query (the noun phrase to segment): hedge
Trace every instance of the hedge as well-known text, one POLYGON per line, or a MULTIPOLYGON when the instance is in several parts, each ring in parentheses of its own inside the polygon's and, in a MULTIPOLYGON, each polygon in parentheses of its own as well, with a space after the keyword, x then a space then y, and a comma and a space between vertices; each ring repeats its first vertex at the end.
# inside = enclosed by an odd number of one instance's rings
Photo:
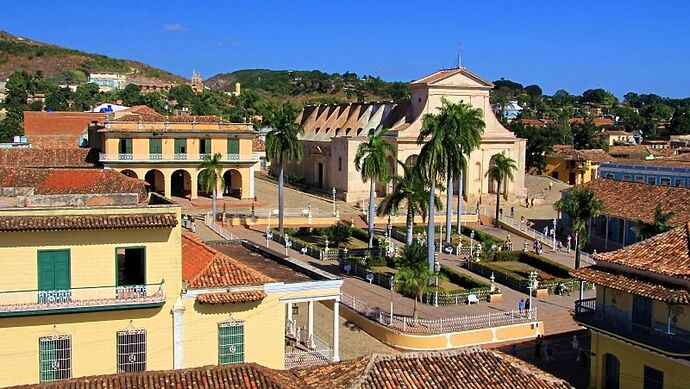
POLYGON ((513 251, 502 251, 495 253, 492 262, 499 261, 517 261, 531 266, 548 273, 558 278, 565 279, 571 278, 570 273, 571 269, 561 264, 544 257, 531 252, 513 251))
POLYGON ((490 287, 490 285, 465 274, 459 272, 445 265, 441 265, 441 273, 448 277, 448 280, 453 283, 462 286, 466 289, 472 289, 477 288, 490 287))

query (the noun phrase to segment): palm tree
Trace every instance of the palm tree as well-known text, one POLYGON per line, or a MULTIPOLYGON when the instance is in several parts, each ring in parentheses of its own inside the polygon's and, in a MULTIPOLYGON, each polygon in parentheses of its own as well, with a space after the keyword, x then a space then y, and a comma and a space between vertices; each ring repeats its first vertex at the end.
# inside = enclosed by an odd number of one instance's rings
POLYGON ((216 220, 216 212, 217 208, 216 204, 217 196, 217 189, 219 182, 222 189, 224 186, 224 182, 222 178, 222 172, 223 168, 221 162, 222 156, 219 152, 212 155, 205 155, 197 170, 201 170, 199 177, 200 184, 205 192, 212 193, 212 210, 213 220, 216 220))
POLYGON ((371 250, 373 246, 374 230, 375 192, 375 183, 378 181, 386 181, 390 174, 387 162, 387 154, 395 155, 396 148, 391 144, 384 141, 385 129, 369 137, 367 141, 359 145, 354 160, 356 170, 360 172, 363 183, 369 181, 370 187, 368 214, 368 227, 369 239, 368 246, 371 250))
POLYGON ((428 267, 432 271, 434 264, 435 240, 435 230, 434 217, 436 184, 445 178, 448 156, 446 144, 443 142, 446 140, 441 123, 441 115, 426 114, 423 118, 421 130, 417 140, 417 144, 423 144, 421 149, 416 168, 421 172, 422 176, 429 186, 428 214, 427 223, 427 255, 428 267))
MULTIPOLYGON (((398 210, 404 202, 407 206, 406 219, 406 245, 412 245, 414 220, 415 215, 424 215, 427 213, 428 201, 428 190, 425 183, 418 170, 406 165, 402 162, 398 161, 404 172, 403 176, 397 176, 392 177, 393 184, 393 191, 382 200, 377 209, 377 213, 379 216, 388 214, 398 210)), ((435 198, 436 206, 436 210, 441 210, 440 199, 437 195, 435 198)))
POLYGON ((654 211, 654 218, 652 223, 648 223, 638 220, 636 230, 639 240, 644 240, 667 231, 672 227, 669 224, 671 219, 674 215, 674 213, 669 211, 665 213, 662 211, 661 207, 658 203, 654 211))
POLYGON ((508 179, 513 180, 514 178, 513 172, 517 169, 516 161, 502 153, 494 155, 494 163, 487 169, 486 176, 491 177, 497 182, 495 220, 496 227, 500 227, 499 218, 500 201, 501 191, 501 184, 508 179))
POLYGON ((426 266, 424 259, 424 248, 416 244, 405 246, 402 252, 400 262, 404 265, 395 273, 395 283, 396 289, 411 292, 414 296, 413 318, 417 320, 417 306, 423 295, 429 288, 434 276, 433 270, 426 266))
MULTIPOLYGON (((458 178, 457 230, 459 234, 461 229, 463 187, 463 175, 467 168, 467 161, 465 157, 470 155, 470 153, 481 145, 481 141, 485 126, 482 110, 473 108, 470 105, 462 103, 453 105, 449 112, 449 116, 457 125, 456 134, 457 140, 456 141, 460 146, 462 158, 461 163, 458 170, 449 175, 448 185, 449 189, 449 205, 452 198, 452 181, 456 174, 458 178)), ((447 221, 450 217, 453 211, 447 211, 447 221)), ((450 231, 450 224, 447 223, 447 231, 450 231)), ((450 233, 446 241, 450 242, 450 233)))
POLYGON ((303 127, 295 122, 298 112, 296 108, 287 102, 279 109, 271 113, 266 123, 271 129, 266 136, 266 156, 268 161, 278 160, 279 169, 278 182, 278 190, 279 228, 280 234, 284 234, 284 173, 286 161, 300 161, 302 157, 302 148, 300 144, 299 137, 304 131, 303 127))
POLYGON ((350 242, 352 234, 352 228, 348 226, 341 224, 337 224, 326 228, 325 234, 328 240, 337 247, 340 247, 341 244, 346 244, 350 242))
POLYGON ((600 216, 604 211, 604 204, 600 199, 596 198, 594 194, 591 190, 583 188, 573 188, 568 191, 565 197, 555 203, 554 206, 557 210, 568 215, 570 222, 571 229, 575 234, 575 269, 580 268, 580 252, 588 235, 587 226, 590 219, 600 216))

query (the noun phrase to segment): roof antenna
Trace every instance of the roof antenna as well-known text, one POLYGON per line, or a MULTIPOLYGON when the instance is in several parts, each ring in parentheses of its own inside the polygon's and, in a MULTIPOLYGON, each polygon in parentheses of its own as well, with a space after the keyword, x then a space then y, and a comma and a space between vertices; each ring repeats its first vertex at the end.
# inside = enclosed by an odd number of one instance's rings
POLYGON ((461 68, 462 68, 461 54, 462 50, 462 43, 459 43, 458 46, 457 51, 457 55, 456 68, 460 69, 461 68))

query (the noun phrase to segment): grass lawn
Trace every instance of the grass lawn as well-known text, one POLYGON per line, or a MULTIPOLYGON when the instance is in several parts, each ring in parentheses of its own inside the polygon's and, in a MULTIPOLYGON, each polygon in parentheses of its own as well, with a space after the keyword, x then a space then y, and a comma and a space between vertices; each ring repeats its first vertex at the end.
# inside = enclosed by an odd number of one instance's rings
MULTIPOLYGON (((439 287, 447 291, 460 291, 465 290, 465 288, 450 281, 446 279, 440 278, 439 281, 439 287)), ((371 271, 376 273, 388 275, 387 276, 393 275, 399 270, 386 266, 372 266, 371 271)))
POLYGON ((513 272, 523 277, 529 278, 529 272, 536 270, 538 274, 538 278, 543 281, 547 281, 551 280, 556 279, 556 277, 548 273, 524 263, 516 261, 497 261, 491 263, 506 270, 513 272))
MULTIPOLYGON (((325 248, 325 242, 326 238, 325 236, 305 235, 296 236, 298 239, 316 246, 320 248, 325 248)), ((351 238, 350 242, 345 246, 349 249, 354 249, 367 248, 369 243, 354 238, 351 238)), ((329 248, 332 249, 337 248, 329 243, 329 248)))
POLYGON ((373 266, 372 268, 371 266, 371 271, 378 273, 387 275, 389 276, 395 274, 397 271, 397 269, 392 268, 385 266, 373 266))

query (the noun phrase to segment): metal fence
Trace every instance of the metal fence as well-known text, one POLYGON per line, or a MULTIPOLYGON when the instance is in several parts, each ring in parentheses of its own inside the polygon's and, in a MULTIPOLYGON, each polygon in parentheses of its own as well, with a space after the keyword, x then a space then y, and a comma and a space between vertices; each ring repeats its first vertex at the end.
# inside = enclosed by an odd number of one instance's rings
POLYGON ((386 326, 403 332, 425 334, 441 334, 516 324, 525 323, 531 323, 537 321, 537 308, 535 307, 521 313, 516 311, 508 311, 478 315, 435 319, 415 319, 411 317, 392 314, 377 307, 373 307, 352 296, 342 293, 341 302, 348 307, 370 319, 386 326))
MULTIPOLYGON (((225 218, 248 218, 252 217, 261 218, 273 218, 277 221, 278 215, 277 208, 272 209, 270 208, 259 208, 244 207, 240 208, 225 209, 225 218)), ((333 215, 332 210, 321 210, 317 207, 315 208, 308 207, 304 208, 284 208, 284 217, 310 217, 332 217, 333 215)))
POLYGON ((485 287, 458 293, 434 292, 428 292, 422 295, 421 302, 430 305, 456 305, 468 303, 468 297, 471 295, 475 295, 479 301, 485 301, 491 293, 489 287, 485 287))
POLYGON ((213 220, 212 212, 208 212, 204 218, 204 224, 210 229, 225 239, 233 241, 238 240, 238 238, 218 224, 213 220))

